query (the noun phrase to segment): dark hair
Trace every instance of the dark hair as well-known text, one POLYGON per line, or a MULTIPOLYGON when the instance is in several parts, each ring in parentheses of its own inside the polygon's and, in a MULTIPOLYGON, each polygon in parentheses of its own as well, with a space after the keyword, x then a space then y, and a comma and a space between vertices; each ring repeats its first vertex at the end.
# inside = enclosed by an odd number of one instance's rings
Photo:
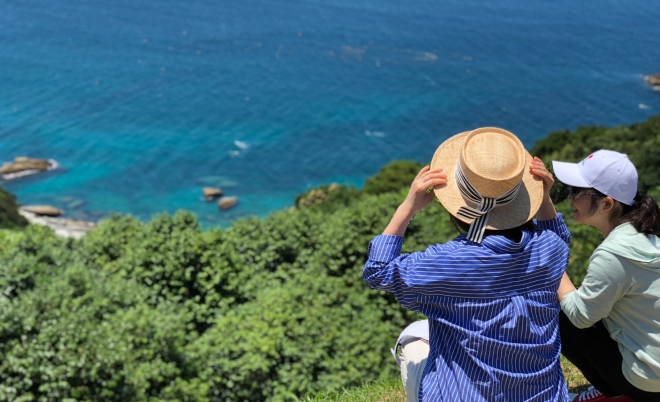
MULTIPOLYGON (((610 218, 610 222, 615 222, 619 223, 630 222, 639 233, 643 233, 649 235, 660 235, 660 209, 654 199, 648 195, 638 191, 633 201, 633 205, 627 205, 617 201, 615 211, 610 218)), ((577 194, 590 190, 591 200, 590 210, 588 212, 589 216, 593 215, 596 211, 600 200, 606 197, 606 195, 595 189, 572 187, 569 194, 577 194)))
MULTIPOLYGON (((506 237, 506 238, 515 242, 519 242, 522 238, 522 231, 529 231, 533 232, 536 231, 536 226, 533 220, 531 220, 519 226, 513 228, 501 230, 496 230, 486 229, 484 234, 484 238, 490 235, 500 235, 506 237)), ((454 226, 459 232, 463 233, 467 233, 469 230, 470 224, 462 221, 450 214, 451 220, 454 226)))
POLYGON ((619 213, 611 219, 620 222, 630 222, 638 232, 650 235, 660 235, 660 209, 654 199, 648 195, 638 191, 633 201, 633 205, 628 205, 620 203, 619 213))

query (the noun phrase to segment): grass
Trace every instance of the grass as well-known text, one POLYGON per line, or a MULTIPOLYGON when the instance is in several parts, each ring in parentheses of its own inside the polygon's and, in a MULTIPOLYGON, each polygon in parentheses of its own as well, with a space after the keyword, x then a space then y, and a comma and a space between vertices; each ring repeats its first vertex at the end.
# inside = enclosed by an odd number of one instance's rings
POLYGON ((587 389, 590 384, 582 374, 580 370, 571 363, 561 355, 561 361, 562 367, 567 384, 569 392, 574 393, 579 393, 587 389))
POLYGON ((337 392, 322 392, 313 397, 309 397, 303 402, 406 402, 405 392, 400 378, 391 379, 367 383, 362 386, 362 387, 342 390, 337 392))
MULTIPOLYGON (((304 400, 304 402, 406 402, 405 393, 400 378, 366 383, 362 387, 342 390, 337 392, 321 392, 315 396, 311 396, 304 400)), ((588 388, 589 384, 582 374, 578 369, 562 356, 561 361, 569 392, 574 393, 578 393, 588 388)))

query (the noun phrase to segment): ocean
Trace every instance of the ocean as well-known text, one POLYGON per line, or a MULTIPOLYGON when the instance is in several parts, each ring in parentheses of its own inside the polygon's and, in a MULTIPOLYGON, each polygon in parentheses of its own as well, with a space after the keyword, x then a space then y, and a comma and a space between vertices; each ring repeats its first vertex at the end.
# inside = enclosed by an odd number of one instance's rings
POLYGON ((159 212, 194 211, 205 227, 228 227, 237 217, 264 216, 292 205, 297 194, 317 185, 335 182, 360 186, 383 165, 395 159, 430 160, 436 147, 450 135, 482 126, 499 126, 516 133, 528 148, 551 131, 595 124, 607 126, 636 123, 660 112, 660 92, 654 92, 642 79, 643 74, 660 73, 660 2, 647 0, 603 0, 598 2, 505 0, 423 0, 408 2, 393 0, 194 0, 190 1, 102 0, 0 0, 0 160, 9 162, 17 155, 55 159, 62 167, 51 172, 0 183, 25 204, 48 204, 63 208, 69 218, 95 220, 119 211, 146 221, 159 212), (227 195, 240 197, 237 206, 225 212, 201 198, 203 186, 220 186, 227 195))

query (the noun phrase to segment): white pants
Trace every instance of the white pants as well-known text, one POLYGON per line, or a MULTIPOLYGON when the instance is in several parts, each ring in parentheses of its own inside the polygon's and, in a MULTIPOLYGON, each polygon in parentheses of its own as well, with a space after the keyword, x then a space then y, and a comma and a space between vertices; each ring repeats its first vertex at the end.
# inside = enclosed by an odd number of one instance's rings
POLYGON ((418 393, 421 379, 426 363, 430 348, 428 343, 420 339, 401 345, 401 352, 398 357, 400 362, 401 376, 407 398, 407 402, 418 402, 418 393))

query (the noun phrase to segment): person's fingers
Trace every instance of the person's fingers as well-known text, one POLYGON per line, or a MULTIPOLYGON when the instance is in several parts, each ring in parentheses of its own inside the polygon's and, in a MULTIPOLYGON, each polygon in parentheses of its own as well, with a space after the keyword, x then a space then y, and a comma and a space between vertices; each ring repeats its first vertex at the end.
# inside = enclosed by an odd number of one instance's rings
POLYGON ((447 180, 447 176, 445 174, 439 173, 441 174, 432 175, 425 177, 422 181, 421 179, 422 185, 427 185, 430 183, 440 182, 446 184, 447 180))
POLYGON ((532 171, 531 173, 535 176, 534 177, 541 180, 545 189, 549 189, 553 184, 554 186, 554 179, 552 175, 549 172, 545 171, 535 171, 537 172, 532 171))
POLYGON ((530 169, 530 172, 535 175, 539 176, 543 176, 552 177, 552 174, 545 169, 530 169))
POLYGON ((534 174, 538 174, 542 173, 546 174, 550 174, 548 170, 543 166, 531 166, 530 168, 530 172, 534 174))
POLYGON ((413 183, 412 188, 415 193, 420 194, 430 194, 434 188, 439 188, 446 184, 447 180, 447 174, 443 172, 443 168, 430 169, 430 166, 425 166, 418 174, 413 183))
POLYGON ((426 177, 431 175, 435 175, 440 173, 444 171, 443 170, 442 168, 437 168, 435 169, 430 169, 422 173, 419 177, 426 177))
POLYGON ((531 169, 530 167, 530 172, 534 173, 535 174, 542 174, 551 176, 550 172, 546 169, 542 167, 532 167, 531 169))
POLYGON ((439 178, 446 179, 447 176, 445 172, 444 174, 441 169, 437 169, 425 172, 418 178, 414 181, 422 183, 427 181, 430 180, 439 178))
POLYGON ((438 177, 439 178, 435 178, 427 180, 422 183, 422 189, 436 188, 436 189, 447 184, 447 182, 446 178, 438 177))
POLYGON ((547 170, 537 169, 533 169, 529 171, 534 175, 551 178, 552 176, 547 170))
POLYGON ((420 177, 426 172, 430 170, 430 166, 426 165, 428 166, 425 166, 420 170, 416 176, 416 179, 420 177))
POLYGON ((424 181, 428 182, 439 182, 446 183, 447 181, 447 177, 444 175, 440 175, 431 177, 424 181))
POLYGON ((554 183, 553 179, 550 177, 542 175, 537 175, 535 176, 539 178, 546 184, 550 184, 554 183))
POLYGON ((422 180, 437 179, 447 179, 447 175, 445 173, 439 172, 440 173, 435 173, 426 175, 422 180))

